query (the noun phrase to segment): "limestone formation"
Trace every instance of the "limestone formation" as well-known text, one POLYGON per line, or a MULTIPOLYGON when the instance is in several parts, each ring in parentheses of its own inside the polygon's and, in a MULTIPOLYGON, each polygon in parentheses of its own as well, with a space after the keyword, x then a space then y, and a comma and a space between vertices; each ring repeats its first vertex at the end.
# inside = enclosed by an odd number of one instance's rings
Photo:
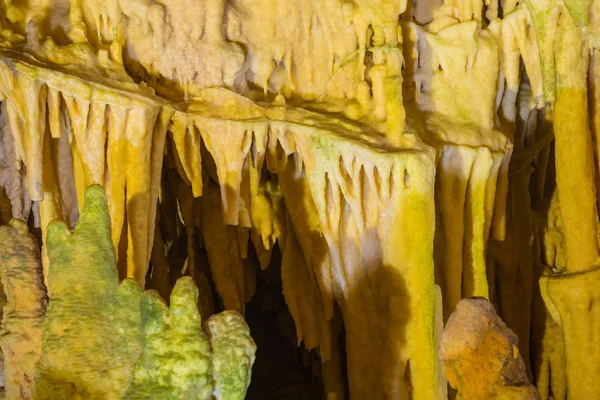
POLYGON ((291 347, 302 346, 316 380, 329 398, 381 398, 442 399, 448 396, 437 353, 442 328, 464 297, 487 297, 516 335, 525 371, 544 399, 600 398, 600 386, 577 372, 581 369, 600 374, 600 334, 596 328, 600 167, 600 1, 314 0, 17 0, 0 2, 0 222, 21 218, 41 242, 42 285, 34 272, 36 310, 44 310, 43 290, 51 299, 44 321, 44 343, 36 385, 50 397, 77 392, 107 398, 159 390, 209 393, 207 378, 232 374, 232 388, 211 383, 213 392, 238 397, 248 386, 252 347, 240 315, 227 313, 213 321, 209 316, 227 309, 245 316, 262 283, 273 284, 268 274, 278 274, 280 300, 293 320, 291 347), (201 316, 221 328, 237 327, 241 368, 226 370, 212 360, 215 376, 204 370, 206 341, 195 322, 201 316), (181 372, 155 360, 181 357, 180 338, 185 336, 201 364, 181 372), (181 292, 186 299, 184 324, 176 322, 181 292), (155 345, 163 342, 173 355, 157 355, 155 345), (149 379, 149 370, 165 378, 165 384, 149 379), (102 356, 88 361, 87 348, 102 356), (117 360, 109 369, 103 357, 117 360), (86 339, 74 332, 89 329, 86 339), (145 331, 141 344, 133 336, 145 331), (203 381, 192 388, 187 379, 203 381))
POLYGON ((0 269, 8 301, 4 308, 2 349, 5 356, 6 395, 12 399, 61 399, 80 398, 103 399, 145 399, 157 396, 164 399, 194 398, 211 400, 213 393, 217 399, 243 398, 249 385, 256 348, 242 317, 234 311, 213 315, 208 321, 209 337, 204 333, 197 305, 198 290, 190 277, 178 279, 172 292, 170 310, 155 291, 144 292, 135 280, 126 279, 119 285, 114 249, 111 238, 109 213, 103 189, 96 185, 86 189, 84 206, 76 227, 71 233, 63 221, 54 221, 49 228, 47 245, 50 264, 48 275, 49 302, 46 310, 47 297, 43 282, 40 251, 36 240, 30 235, 24 222, 15 219, 0 228, 2 255, 0 269))
POLYGON ((14 219, 0 228, 0 275, 6 300, 2 312, 2 333, 0 344, 3 356, 3 384, 7 398, 32 398, 34 390, 35 367, 41 356, 43 324, 47 303, 46 290, 43 284, 43 280, 40 255, 37 241, 29 232, 26 224, 20 220, 14 219))

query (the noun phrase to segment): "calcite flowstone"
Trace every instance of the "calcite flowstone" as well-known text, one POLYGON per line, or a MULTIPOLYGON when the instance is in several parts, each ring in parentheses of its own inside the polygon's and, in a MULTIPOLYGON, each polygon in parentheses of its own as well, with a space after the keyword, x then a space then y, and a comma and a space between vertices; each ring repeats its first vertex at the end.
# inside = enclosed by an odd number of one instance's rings
POLYGON ((528 381, 525 365, 518 350, 518 338, 497 315, 495 309, 489 301, 483 298, 468 298, 460 301, 450 317, 443 333, 439 355, 443 365, 443 370, 451 386, 458 391, 457 399, 468 400, 500 399, 527 400, 541 398, 536 390, 528 381))
POLYGON ((46 290, 44 286, 39 248, 36 240, 29 232, 25 221, 14 219, 7 225, 0 227, 0 276, 3 288, 7 301, 3 308, 3 315, 0 345, 4 358, 2 367, 4 381, 2 386, 6 386, 6 395, 8 399, 32 398, 35 366, 40 357, 42 342, 42 326, 47 303, 46 290))

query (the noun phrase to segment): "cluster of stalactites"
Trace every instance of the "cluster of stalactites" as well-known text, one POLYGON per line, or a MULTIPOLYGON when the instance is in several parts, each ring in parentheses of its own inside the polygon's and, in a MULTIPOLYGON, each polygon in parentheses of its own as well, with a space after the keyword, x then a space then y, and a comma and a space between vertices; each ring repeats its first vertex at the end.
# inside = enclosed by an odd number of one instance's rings
MULTIPOLYGON (((158 193, 155 188, 160 181, 165 135, 171 112, 157 104, 141 97, 136 101, 125 95, 120 96, 105 89, 86 84, 78 78, 37 68, 20 62, 14 72, 9 65, 13 61, 2 61, 0 65, 2 71, 1 90, 3 101, 4 138, 6 159, 12 163, 8 168, 19 176, 26 168, 26 194, 21 190, 8 191, 14 195, 11 199, 15 205, 23 204, 22 196, 37 203, 38 224, 45 235, 46 225, 55 218, 64 218, 72 227, 77 220, 78 212, 83 203, 83 193, 89 184, 103 184, 106 188, 111 210, 113 242, 118 249, 124 234, 127 247, 125 255, 126 268, 121 275, 134 277, 143 283, 150 256, 154 225, 154 218, 158 193)), ((25 210, 17 207, 12 214, 17 217, 26 218, 25 210)), ((8 186, 18 184, 21 180, 13 180, 8 186)))
MULTIPOLYGON (((342 308, 345 323, 360 326, 362 320, 353 311, 357 306, 355 293, 369 293, 377 280, 362 284, 367 265, 379 265, 393 275, 418 271, 418 259, 426 259, 430 248, 422 246, 421 252, 408 252, 411 243, 430 243, 428 236, 434 231, 430 212, 401 218, 400 210, 422 202, 424 211, 433 204, 432 186, 434 151, 416 142, 411 151, 382 152, 374 155, 370 146, 355 138, 362 138, 360 128, 338 121, 334 131, 315 114, 303 110, 289 111, 284 105, 260 110, 263 120, 255 123, 208 117, 200 113, 183 113, 130 93, 127 100, 105 87, 89 84, 75 77, 15 61, 15 71, 2 63, 6 78, 2 83, 8 137, 13 141, 15 169, 26 167, 27 190, 38 205, 44 243, 48 222, 59 217, 74 225, 82 202, 83 187, 94 182, 105 185, 111 219, 113 244, 124 268, 119 275, 145 281, 150 255, 161 174, 164 144, 168 136, 176 167, 185 181, 190 183, 192 196, 202 195, 201 231, 205 232, 203 243, 207 253, 215 285, 227 308, 244 311, 244 304, 253 296, 254 271, 246 261, 249 235, 257 249, 265 255, 263 266, 268 265, 268 253, 278 241, 284 252, 284 291, 297 325, 297 340, 310 348, 319 347, 323 361, 334 359, 330 321, 333 317, 334 299, 342 308), (422 226, 421 235, 412 235, 401 253, 387 239, 408 233, 404 226, 422 226), (374 253, 359 255, 354 239, 368 244, 374 253), (265 169, 278 176, 279 186, 262 178, 265 169), (213 160, 200 160, 202 145, 213 160), (390 222, 382 225, 383 215, 393 216, 390 222), (308 117, 315 118, 312 126, 307 126, 308 117), (285 210, 281 199, 289 197, 285 210), (348 137, 335 133, 344 129, 348 137), (205 182, 213 174, 213 182, 205 182), (203 173, 205 163, 210 167, 203 173)), ((419 393, 434 393, 437 389, 435 374, 435 349, 414 354, 397 342, 394 350, 373 372, 373 376, 351 390, 355 393, 366 393, 381 369, 411 361, 415 391, 419 393)), ((414 336, 425 343, 412 346, 421 349, 435 334, 426 321, 434 314, 434 299, 428 296, 421 302, 415 294, 433 292, 433 266, 428 275, 408 279, 422 289, 405 290, 394 302, 407 304, 424 319, 413 324, 414 336)), ((369 345, 382 354, 393 335, 387 317, 375 326, 381 332, 382 340, 369 345)), ((371 358, 370 352, 356 352, 350 368, 352 377, 361 374, 360 367, 371 358)), ((366 299, 362 302, 363 314, 382 309, 381 299, 366 299)), ((352 337, 350 348, 364 348, 372 339, 362 330, 366 334, 352 337)), ((405 384, 389 380, 388 392, 405 393, 405 384)), ((331 380, 336 388, 341 388, 340 366, 329 368, 338 373, 331 380)), ((392 323, 399 326, 407 322, 390 316, 392 323)), ((198 225, 187 219, 186 229, 198 225)), ((223 90, 221 96, 237 97, 223 90)), ((367 139, 383 149, 376 139, 367 139)), ((395 291, 400 282, 389 289, 395 291)))

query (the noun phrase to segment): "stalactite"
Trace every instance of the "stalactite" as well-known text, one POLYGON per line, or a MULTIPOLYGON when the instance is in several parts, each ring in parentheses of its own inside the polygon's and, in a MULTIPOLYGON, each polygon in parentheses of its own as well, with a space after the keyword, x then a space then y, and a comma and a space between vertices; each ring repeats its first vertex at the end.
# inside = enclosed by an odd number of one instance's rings
POLYGON ((436 269, 437 281, 442 286, 445 318, 447 319, 462 296, 463 240, 465 227, 463 223, 467 185, 475 154, 471 151, 461 147, 454 149, 449 149, 443 154, 438 166, 438 171, 447 178, 438 180, 436 193, 440 209, 441 225, 443 230, 439 233, 443 238, 438 243, 446 249, 439 258, 439 265, 436 269), (465 156, 461 156, 461 152, 466 152, 465 156))
MULTIPOLYGON (((341 154, 342 149, 332 150, 337 146, 348 147, 347 152, 365 151, 355 145, 339 142, 326 142, 323 138, 334 137, 324 130, 317 148, 329 149, 315 152, 315 131, 289 127, 281 130, 273 121, 269 130, 240 125, 234 129, 232 123, 228 126, 211 122, 201 121, 198 129, 208 150, 214 158, 221 191, 205 188, 203 199, 203 224, 204 240, 218 291, 224 299, 227 308, 243 309, 244 297, 242 261, 235 228, 219 228, 223 222, 217 220, 214 210, 222 202, 218 200, 219 191, 223 203, 232 204, 224 207, 223 216, 229 215, 236 223, 242 224, 241 210, 247 209, 244 198, 244 174, 250 174, 251 204, 256 203, 256 180, 260 182, 258 167, 254 173, 246 161, 248 156, 252 157, 252 166, 259 165, 266 161, 266 167, 273 172, 279 171, 284 199, 291 207, 292 226, 301 232, 324 231, 329 242, 329 246, 317 238, 313 239, 302 237, 299 246, 303 249, 302 256, 312 260, 313 270, 308 270, 307 283, 316 282, 323 297, 323 304, 318 304, 330 319, 333 315, 330 299, 335 290, 328 289, 330 261, 340 256, 339 250, 351 243, 342 241, 333 233, 338 227, 343 214, 349 216, 350 225, 344 225, 348 232, 357 231, 354 243, 378 243, 377 237, 386 237, 384 231, 380 234, 367 233, 367 228, 374 230, 380 220, 379 207, 389 203, 403 185, 412 188, 416 183, 413 174, 388 161, 378 163, 367 161, 366 153, 359 159, 345 159, 341 154), (316 176, 323 178, 322 171, 316 175, 306 166, 307 183, 303 183, 302 160, 313 159, 320 169, 329 164, 328 177, 315 183, 316 176), (337 158, 318 158, 322 151, 340 154, 337 158), (312 205, 294 202, 311 198, 319 204, 312 205), (227 247, 219 250, 215 247, 217 243, 227 247), (288 155, 295 151, 295 155, 288 162, 288 155), (310 191, 311 196, 299 195, 310 191)), ((359 283, 361 274, 352 271, 364 262, 383 262, 382 253, 375 252, 370 256, 354 261, 343 261, 345 266, 332 275, 337 283, 338 302, 353 301, 353 292, 366 293, 359 283), (341 277, 351 274, 347 279, 341 277)), ((418 357, 411 360, 411 374, 415 393, 434 393, 437 389, 427 388, 426 374, 437 374, 435 357, 431 355, 418 357)), ((319 344, 319 348, 324 360, 328 360, 328 335, 320 334, 318 340, 309 338, 309 347, 319 344)), ((407 362, 409 357, 401 345, 390 357, 388 363, 407 362)), ((364 299, 371 306, 361 305, 365 313, 382 308, 376 305, 378 299, 364 299)), ((413 329, 433 337, 434 331, 428 331, 425 323, 416 323, 413 329)), ((353 353, 366 344, 359 339, 348 347, 353 353)), ((422 302, 418 304, 433 313, 433 303, 422 302)), ((345 324, 351 324, 354 317, 344 311, 345 324)), ((394 301, 398 304, 406 300, 405 294, 394 301)), ((382 269, 393 271, 393 267, 382 265, 382 269)), ((298 329, 305 325, 299 316, 298 329)), ((351 391, 359 394, 362 389, 355 387, 351 391)), ((262 212, 250 206, 251 211, 262 212)), ((385 388, 392 391, 405 389, 385 388)), ((287 254, 284 246, 284 261, 287 254)))
POLYGON ((475 295, 488 297, 485 258, 494 214, 497 195, 496 190, 501 164, 506 154, 499 152, 494 154, 487 149, 476 150, 465 146, 447 148, 442 155, 437 168, 442 175, 437 181, 437 193, 441 222, 437 242, 440 247, 436 268, 437 280, 441 285, 444 296, 444 312, 446 319, 461 298, 475 295))
POLYGON ((12 217, 24 220, 27 219, 31 207, 31 203, 26 183, 25 171, 17 154, 14 144, 14 139, 11 132, 7 110, 6 102, 3 102, 1 107, 2 129, 2 160, 1 165, 2 186, 10 200, 12 217))
POLYGON ((191 183, 194 196, 198 196, 202 195, 202 172, 200 146, 201 140, 200 134, 193 125, 190 126, 188 121, 179 115, 175 115, 170 130, 177 153, 179 159, 181 163, 185 176, 191 183))
POLYGON ((251 239, 258 256, 261 268, 266 269, 270 263, 273 248, 278 240, 283 237, 284 233, 287 229, 285 223, 285 208, 283 204, 283 197, 280 189, 277 184, 281 185, 281 178, 277 183, 271 178, 261 178, 263 174, 260 169, 250 166, 250 194, 251 198, 250 202, 251 232, 250 230, 251 239))
MULTIPOLYGON (((507 214, 506 235, 503 241, 495 240, 490 243, 490 250, 488 254, 488 278, 490 285, 490 298, 495 305, 499 314, 509 327, 521 338, 529 338, 531 333, 532 308, 523 308, 523 304, 531 304, 534 300, 534 252, 533 243, 535 234, 533 209, 535 200, 543 198, 543 186, 538 194, 530 194, 529 187, 535 185, 535 178, 531 179, 535 170, 536 177, 546 176, 544 161, 536 162, 538 156, 545 154, 544 149, 548 148, 549 135, 544 124, 537 124, 541 115, 536 108, 536 97, 533 89, 525 79, 520 83, 515 126, 515 144, 510 171, 510 182, 507 203, 507 214)), ((529 340, 519 340, 519 349, 531 376, 529 357, 529 340)))
POLYGON ((17 158, 16 163, 22 160, 27 169, 28 186, 32 200, 42 202, 41 216, 43 236, 45 237, 45 224, 58 217, 73 220, 69 209, 65 209, 60 194, 66 183, 68 171, 60 169, 60 156, 52 155, 56 140, 68 134, 72 157, 72 171, 77 192, 77 201, 81 206, 85 187, 95 183, 106 184, 113 223, 113 241, 117 248, 121 239, 122 226, 126 212, 128 242, 126 275, 143 282, 150 257, 154 225, 154 220, 166 130, 172 110, 158 106, 152 99, 141 98, 124 107, 128 97, 124 94, 119 97, 109 93, 105 88, 89 85, 73 78, 53 79, 40 68, 21 62, 12 78, 6 74, 13 74, 6 63, 2 63, 3 76, 1 92, 14 94, 6 108, 17 158), (66 109, 65 113, 60 112, 63 103, 66 109), (46 121, 46 108, 50 117, 46 121), (64 125, 61 118, 68 120, 64 125))
POLYGON ((347 398, 346 390, 343 375, 343 366, 340 353, 340 345, 339 340, 343 321, 338 311, 331 320, 331 357, 326 361, 324 360, 325 355, 321 353, 321 362, 322 360, 321 370, 325 392, 328 399, 337 400, 342 400, 347 398))
MULTIPOLYGON (((533 234, 531 208, 520 206, 529 203, 528 185, 532 170, 531 167, 526 166, 511 177, 511 186, 508 197, 507 234, 504 242, 494 241, 491 247, 488 262, 493 275, 490 280, 490 286, 495 285, 491 289, 499 314, 509 327, 516 333, 519 338, 528 338, 530 331, 531 310, 527 308, 523 308, 523 304, 530 304, 532 300, 533 272, 533 251, 531 245, 533 234)), ((529 366, 529 342, 525 340, 519 340, 520 353, 529 366)))
POLYGON ((539 53, 535 30, 533 29, 530 15, 525 5, 521 5, 515 10, 504 8, 505 16, 502 21, 501 32, 502 37, 504 64, 503 68, 508 87, 515 92, 518 90, 520 78, 520 61, 522 60, 526 70, 531 85, 531 89, 540 106, 542 106, 544 93, 540 66, 539 61, 539 53))
POLYGON ((370 382, 381 382, 378 393, 394 396, 405 395, 407 390, 403 383, 389 375, 390 370, 384 369, 394 365, 401 377, 410 359, 412 398, 437 398, 437 388, 428 384, 438 374, 434 352, 415 354, 409 350, 419 347, 413 340, 434 340, 434 327, 416 316, 434 315, 435 309, 434 298, 420 297, 417 293, 428 293, 421 288, 430 285, 433 294, 433 272, 421 274, 424 263, 432 263, 433 259, 419 255, 431 241, 420 236, 420 230, 413 231, 409 237, 401 226, 426 226, 434 222, 426 210, 433 205, 433 187, 428 187, 423 175, 428 173, 427 165, 432 162, 431 153, 410 156, 398 154, 387 157, 382 155, 375 160, 365 157, 358 146, 320 137, 320 147, 311 148, 309 138, 298 135, 295 140, 303 158, 312 196, 319 214, 322 229, 329 246, 336 299, 341 308, 347 333, 348 369, 351 396, 372 395, 374 387, 370 382), (355 192, 340 170, 342 154, 354 154, 352 182, 362 182, 362 190, 355 192), (378 169, 379 179, 367 183, 358 175, 362 169, 368 171, 378 169), (362 317, 376 309, 380 311, 367 319, 371 321, 368 338, 363 336, 362 317), (387 240, 392 237, 399 238, 394 242, 409 245, 409 240, 418 240, 420 244, 411 249, 394 247, 387 240), (372 287, 376 282, 386 282, 385 286, 379 286, 377 291, 395 294, 383 304, 383 298, 374 294, 372 287), (397 335, 398 331, 406 331, 412 342, 406 344, 397 335), (410 205, 424 213, 405 214, 401 210, 410 205), (371 363, 373 353, 381 355, 375 365, 371 363), (387 216, 385 223, 380 219, 384 212, 387 216), (391 199, 401 200, 392 206, 391 199), (408 313, 413 317, 410 321, 405 318, 408 313), (394 310, 392 315, 382 310, 394 310), (369 251, 359 253, 359 248, 369 251))
MULTIPOLYGON (((486 212, 486 186, 493 164, 492 154, 487 148, 479 151, 472 166, 471 175, 467 189, 465 219, 465 225, 471 228, 465 234, 465 241, 470 244, 466 249, 464 256, 463 275, 463 297, 481 296, 487 297, 489 290, 486 275, 485 257, 487 239, 485 229, 486 220, 491 221, 491 215, 486 212)), ((494 181, 493 174, 490 180, 494 181)))
POLYGON ((239 215, 240 187, 242 179, 243 165, 249 151, 251 143, 250 131, 242 131, 243 127, 236 129, 228 124, 203 123, 198 128, 203 136, 204 143, 215 160, 223 202, 223 222, 230 225, 238 225, 239 221, 239 215))
MULTIPOLYGON (((169 277, 169 264, 166 254, 166 246, 160 229, 156 229, 154 233, 154 240, 152 248, 151 260, 152 272, 150 278, 145 282, 148 289, 156 290, 162 298, 169 298, 172 289, 169 277)), ((159 225, 160 221, 160 215, 157 215, 156 225, 159 225)))
MULTIPOLYGON (((294 164, 288 163, 287 167, 278 174, 282 192, 285 199, 286 209, 291 222, 291 228, 297 237, 302 253, 307 265, 311 270, 309 276, 311 282, 316 282, 319 287, 319 292, 325 317, 329 319, 333 318, 334 312, 334 304, 333 281, 331 269, 331 260, 326 239, 322 236, 320 218, 310 191, 307 176, 294 164)), ((327 360, 327 353, 322 353, 323 359, 327 360)))
POLYGON ((592 180, 574 177, 590 177, 594 175, 590 129, 588 124, 587 85, 587 73, 589 57, 589 49, 582 43, 583 39, 568 15, 562 16, 560 21, 561 27, 557 33, 559 50, 556 55, 557 63, 557 92, 554 116, 554 127, 556 146, 556 163, 563 168, 557 168, 556 175, 565 232, 565 239, 567 251, 567 269, 574 272, 585 270, 596 264, 600 256, 596 232, 596 221, 597 217, 595 191, 592 180))
POLYGON ((282 250, 282 265, 281 269, 283 288, 283 294, 296 325, 296 337, 299 345, 303 342, 305 347, 309 350, 319 347, 320 353, 323 361, 328 361, 331 357, 331 325, 325 316, 317 286, 309 276, 310 272, 294 232, 292 229, 286 231, 285 241, 281 244, 282 250))
POLYGON ((217 291, 222 298, 226 309, 236 310, 244 314, 246 299, 246 270, 244 266, 244 261, 241 257, 237 237, 236 227, 228 226, 223 221, 224 217, 220 210, 222 209, 221 194, 216 183, 210 181, 205 186, 202 201, 202 222, 203 240, 217 291))

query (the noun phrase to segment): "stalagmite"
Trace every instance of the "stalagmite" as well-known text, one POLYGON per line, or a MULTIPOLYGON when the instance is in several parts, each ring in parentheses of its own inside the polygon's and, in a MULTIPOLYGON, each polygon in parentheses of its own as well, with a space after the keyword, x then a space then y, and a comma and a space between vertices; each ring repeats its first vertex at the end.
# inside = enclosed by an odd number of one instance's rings
MULTIPOLYGON (((541 297, 540 288, 534 286, 533 295, 531 333, 533 351, 532 369, 536 379, 536 385, 543 399, 549 399, 551 395, 558 399, 567 399, 567 387, 565 365, 565 354, 563 333, 548 311, 547 307, 541 297)), ((562 231, 562 222, 557 192, 551 198, 540 202, 542 206, 534 214, 534 228, 538 231, 533 244, 535 260, 534 265, 534 279, 556 272, 564 271, 566 262, 565 253, 564 235, 562 231)))
MULTIPOLYGON (((115 252, 111 241, 109 212, 103 189, 97 184, 86 189, 81 217, 71 233, 63 221, 55 221, 49 226, 48 247, 50 266, 48 278, 50 291, 49 303, 43 323, 43 335, 38 343, 32 335, 29 346, 38 346, 30 355, 25 348, 13 347, 22 358, 30 357, 35 365, 35 371, 27 377, 35 386, 35 394, 23 397, 44 399, 89 397, 93 398, 140 399, 150 396, 191 396, 201 399, 210 399, 215 386, 217 399, 228 399, 232 393, 242 399, 247 388, 256 349, 241 315, 233 311, 212 316, 209 320, 210 340, 203 331, 197 306, 198 290, 190 277, 180 278, 173 288, 170 309, 155 291, 144 292, 134 279, 126 279, 119 285, 115 252), (36 365, 36 349, 40 360, 36 365)), ((18 312, 20 319, 29 314, 24 309, 18 312)), ((28 386, 16 381, 14 387, 22 389, 28 386)), ((35 246, 32 253, 39 255, 35 246)), ((44 310, 37 310, 42 317, 44 310)))
POLYGON ((243 399, 250 383, 252 366, 255 360, 256 347, 247 330, 247 326, 240 314, 234 311, 227 311, 211 316, 204 325, 210 341, 212 352, 211 364, 214 387, 213 396, 217 399, 243 399))
POLYGON ((47 242, 50 265, 48 274, 49 304, 44 321, 43 347, 35 385, 36 399, 72 398, 85 392, 90 397, 122 398, 125 394, 135 361, 140 356, 141 348, 139 343, 140 319, 139 304, 142 291, 135 281, 126 280, 119 284, 116 267, 115 253, 110 237, 111 225, 103 189, 99 186, 93 186, 85 192, 85 201, 80 218, 75 230, 71 233, 63 221, 55 221, 49 224, 47 242))
POLYGON ((197 307, 197 301, 190 301, 199 295, 191 278, 182 278, 175 286, 171 295, 171 306, 169 310, 157 293, 151 291, 144 294, 140 304, 142 329, 142 353, 136 364, 131 385, 126 396, 132 399, 145 399, 151 397, 160 397, 167 398, 179 395, 198 398, 209 398, 212 391, 210 360, 210 345, 203 331, 197 307), (168 363, 169 358, 175 359, 178 364, 168 363))
POLYGON ((14 219, 7 225, 0 227, 0 250, 3 256, 0 265, 0 275, 7 301, 3 308, 2 337, 0 344, 4 358, 4 383, 7 398, 33 398, 35 371, 35 366, 40 357, 42 349, 42 326, 46 309, 47 301, 43 280, 40 256, 35 238, 29 234, 26 224, 20 220, 14 219))

